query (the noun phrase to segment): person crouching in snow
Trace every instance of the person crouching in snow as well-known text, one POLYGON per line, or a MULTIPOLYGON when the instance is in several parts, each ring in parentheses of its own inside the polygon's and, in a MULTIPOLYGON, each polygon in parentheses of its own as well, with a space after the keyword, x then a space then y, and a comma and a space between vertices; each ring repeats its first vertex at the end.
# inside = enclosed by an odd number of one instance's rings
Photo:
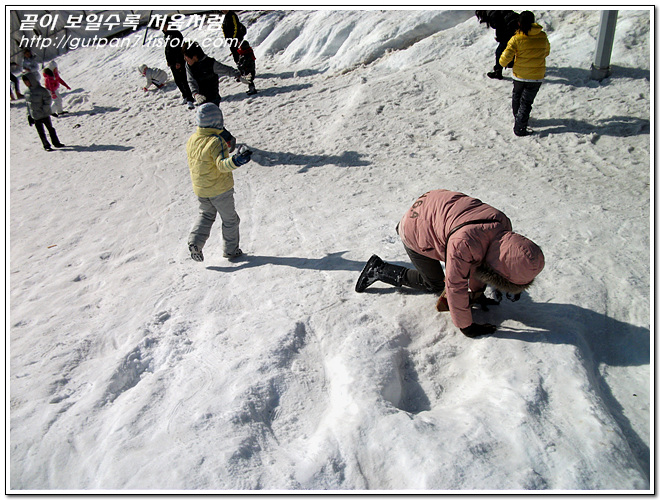
POLYGON ((238 56, 237 66, 240 73, 240 77, 237 77, 237 81, 242 81, 248 83, 248 88, 247 95, 253 95, 257 93, 254 81, 256 74, 256 67, 255 62, 256 58, 252 49, 247 40, 243 40, 240 46, 237 50, 238 56))
POLYGON ((237 154, 228 156, 233 148, 231 135, 225 130, 222 112, 215 103, 206 103, 199 106, 196 116, 197 129, 187 142, 186 148, 190 173, 193 189, 199 200, 199 216, 192 229, 188 241, 189 251, 193 260, 202 262, 204 257, 202 252, 218 213, 222 221, 222 233, 224 249, 223 256, 230 259, 238 257, 243 253, 239 247, 239 227, 240 219, 235 209, 233 171, 251 160, 252 152, 242 146, 237 154))
POLYGON ((65 86, 68 90, 72 89, 63 81, 59 75, 56 75, 52 68, 47 67, 43 70, 44 82, 45 88, 50 91, 53 102, 52 105, 52 116, 57 116, 66 112, 63 111, 62 99, 59 92, 60 83, 65 86))
POLYGON ((146 78, 146 84, 143 88, 144 91, 147 91, 151 84, 155 85, 159 89, 164 86, 168 79, 167 73, 164 70, 156 68, 148 68, 146 64, 141 64, 138 69, 141 75, 146 78))
POLYGON ((46 151, 53 151, 45 135, 44 126, 48 131, 54 147, 59 148, 66 146, 59 141, 59 139, 50 119, 51 111, 51 104, 52 100, 50 92, 39 84, 37 73, 28 73, 21 76, 27 88, 24 94, 25 100, 27 106, 28 122, 30 126, 35 125, 43 146, 46 151))
POLYGON ((490 334, 496 330, 495 325, 472 323, 471 304, 478 303, 484 306, 500 303, 483 296, 487 284, 508 295, 515 301, 531 284, 544 267, 544 254, 534 242, 512 231, 511 221, 505 214, 489 205, 462 193, 445 190, 433 190, 422 195, 404 215, 396 229, 415 269, 384 263, 376 254, 369 259, 356 283, 356 292, 362 292, 377 280, 395 286, 405 286, 441 294, 435 307, 440 311, 449 310, 453 323, 468 337, 490 334), (445 262, 446 276, 440 263, 445 262))

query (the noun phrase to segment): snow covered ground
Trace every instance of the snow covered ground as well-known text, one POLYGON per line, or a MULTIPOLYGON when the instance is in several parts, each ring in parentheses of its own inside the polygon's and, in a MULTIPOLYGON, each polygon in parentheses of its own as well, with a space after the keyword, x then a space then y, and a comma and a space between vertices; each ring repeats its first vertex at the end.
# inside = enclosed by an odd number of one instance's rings
MULTIPOLYGON (((205 263, 192 262, 185 243, 197 211, 186 162, 185 142, 194 129, 194 113, 183 106, 173 82, 161 91, 143 93, 138 64, 166 68, 162 48, 142 46, 143 30, 135 47, 80 48, 57 59, 63 77, 74 89, 63 93, 68 116, 53 120, 66 149, 46 153, 26 120, 24 101, 12 102, 9 111, 9 307, 8 332, 9 488, 14 491, 69 490, 263 490, 445 491, 450 490, 649 490, 654 488, 651 314, 651 80, 652 23, 649 10, 619 11, 611 77, 600 83, 589 80, 600 11, 535 11, 552 44, 547 76, 532 113, 533 137, 517 138, 512 133, 510 70, 503 81, 487 79, 496 46, 493 31, 478 23, 472 11, 382 11, 318 10, 243 13, 257 57, 259 95, 246 97, 246 86, 227 79, 221 81, 226 128, 255 151, 254 160, 234 173, 244 259, 232 263, 223 258, 219 222, 205 249, 205 263), (435 307, 435 296, 378 285, 356 295, 354 281, 372 252, 394 263, 409 264, 394 226, 418 195, 439 187, 466 192, 506 212, 516 229, 543 247, 547 265, 523 300, 475 312, 476 320, 498 324, 495 335, 469 340, 435 307)), ((201 41, 218 37, 217 32, 186 28, 184 36, 201 41)), ((232 64, 228 48, 207 51, 225 64, 232 64)))

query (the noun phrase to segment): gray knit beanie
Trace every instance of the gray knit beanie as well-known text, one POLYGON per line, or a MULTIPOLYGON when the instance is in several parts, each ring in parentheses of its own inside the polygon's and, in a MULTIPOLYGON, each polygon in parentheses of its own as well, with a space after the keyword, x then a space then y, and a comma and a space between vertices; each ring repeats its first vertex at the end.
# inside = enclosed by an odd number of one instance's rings
POLYGON ((202 128, 213 128, 222 129, 224 126, 224 122, 222 113, 218 106, 212 103, 206 103, 198 107, 196 118, 197 125, 202 128))

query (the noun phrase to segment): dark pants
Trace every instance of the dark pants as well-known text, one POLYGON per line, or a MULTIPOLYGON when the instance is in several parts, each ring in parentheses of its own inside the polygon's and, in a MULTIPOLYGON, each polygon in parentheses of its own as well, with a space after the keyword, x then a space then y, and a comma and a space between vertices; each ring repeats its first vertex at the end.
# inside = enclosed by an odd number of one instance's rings
POLYGON ((36 120, 34 124, 41 140, 44 148, 47 149, 51 147, 46 137, 44 126, 48 131, 53 145, 58 146, 61 144, 58 138, 55 130, 52 124, 50 116, 39 120, 36 120))
MULTIPOLYGON (((499 72, 503 71, 503 67, 500 65, 499 60, 502 54, 507 47, 508 41, 499 43, 495 53, 495 60, 494 71, 499 72)), ((514 61, 511 61, 507 67, 512 69, 514 61)))
POLYGON ((512 103, 512 109, 515 120, 514 129, 514 133, 518 134, 525 131, 527 127, 534 100, 542 84, 541 82, 525 82, 514 80, 513 84, 512 103))
POLYGON ((10 83, 13 83, 14 87, 15 90, 17 94, 21 94, 20 89, 20 87, 18 79, 16 76, 10 73, 10 83))
POLYGON ((172 67, 170 68, 172 72, 174 81, 181 92, 183 98, 189 101, 194 101, 187 79, 185 65, 181 65, 179 69, 172 67))
POLYGON ((404 245, 404 247, 415 269, 408 269, 404 275, 402 284, 414 288, 428 291, 436 293, 440 293, 444 290, 445 284, 445 276, 440 261, 424 256, 415 252, 404 245))
POLYGON ((225 40, 229 40, 228 45, 233 58, 236 64, 238 65, 239 56, 238 49, 241 45, 243 41, 244 37, 240 35, 240 37, 225 40))

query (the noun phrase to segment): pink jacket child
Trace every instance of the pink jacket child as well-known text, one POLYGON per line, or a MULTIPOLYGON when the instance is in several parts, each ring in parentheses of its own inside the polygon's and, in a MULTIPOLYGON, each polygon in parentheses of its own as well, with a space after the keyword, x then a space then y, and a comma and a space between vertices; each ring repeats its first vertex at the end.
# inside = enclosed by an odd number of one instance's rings
POLYGON ((462 193, 445 190, 432 190, 420 196, 402 218, 397 228, 405 249, 416 269, 411 269, 386 263, 375 255, 366 264, 356 284, 356 291, 361 292, 378 280, 396 286, 404 285, 441 294, 437 304, 438 310, 449 310, 453 323, 468 337, 494 333, 495 325, 472 323, 471 305, 477 302, 483 305, 498 303, 482 295, 488 284, 498 291, 514 295, 513 301, 531 285, 544 266, 544 256, 541 249, 532 241, 512 231, 511 221, 505 214, 489 205, 462 193), (440 263, 445 261, 445 272, 440 263))
POLYGON ((68 90, 72 90, 62 79, 60 76, 56 66, 52 67, 46 67, 43 71, 44 81, 44 85, 47 90, 49 90, 53 99, 52 109, 54 117, 64 113, 62 106, 62 99, 59 93, 60 84, 64 85, 68 90))

